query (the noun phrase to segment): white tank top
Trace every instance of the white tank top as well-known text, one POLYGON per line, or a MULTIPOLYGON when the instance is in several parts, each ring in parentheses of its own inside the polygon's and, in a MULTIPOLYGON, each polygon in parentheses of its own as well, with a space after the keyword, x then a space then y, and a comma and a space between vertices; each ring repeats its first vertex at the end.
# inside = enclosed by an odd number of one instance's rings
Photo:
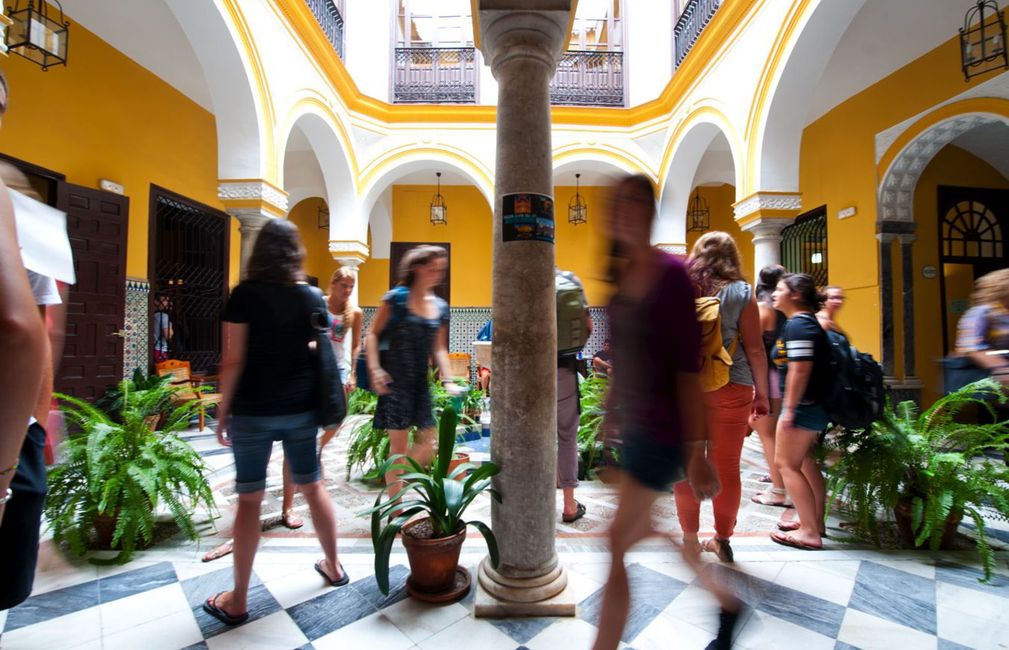
POLYGON ((349 369, 348 349, 345 342, 349 333, 344 321, 343 314, 335 314, 329 311, 330 325, 329 338, 339 367, 343 369, 349 369))

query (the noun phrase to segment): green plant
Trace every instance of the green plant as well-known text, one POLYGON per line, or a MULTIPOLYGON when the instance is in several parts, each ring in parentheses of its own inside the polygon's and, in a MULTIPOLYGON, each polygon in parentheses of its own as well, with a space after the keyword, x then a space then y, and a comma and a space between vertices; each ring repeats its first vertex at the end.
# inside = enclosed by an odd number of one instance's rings
POLYGON ((374 415, 377 404, 378 397, 374 393, 358 388, 350 393, 347 400, 347 415, 374 415))
POLYGON ((453 456, 458 418, 453 407, 447 406, 442 413, 439 422, 438 453, 431 467, 425 468, 408 456, 400 455, 391 456, 383 465, 380 471, 403 470, 403 487, 398 494, 387 497, 380 492, 373 507, 361 514, 371 516, 371 532, 375 555, 376 580, 382 593, 389 594, 389 560, 393 543, 401 528, 414 516, 425 515, 430 519, 434 539, 454 536, 470 524, 478 529, 486 541, 492 567, 498 567, 498 551, 496 538, 488 525, 476 520, 464 521, 463 516, 467 508, 480 493, 486 491, 500 503, 500 494, 490 487, 492 477, 499 473, 499 466, 489 462, 479 465, 464 463, 448 473, 449 464, 453 456), (384 527, 381 521, 388 518, 384 527))
POLYGON ((139 406, 141 402, 148 411, 145 417, 150 418, 157 415, 162 422, 172 411, 172 395, 177 389, 171 385, 172 376, 144 375, 139 368, 134 370, 131 379, 125 379, 114 385, 110 385, 102 396, 96 400, 94 406, 107 414, 117 422, 124 422, 122 412, 126 403, 126 395, 133 395, 133 405, 139 406), (139 398, 143 394, 151 397, 139 398))
POLYGON ((603 454, 604 450, 604 442, 600 433, 605 414, 605 401, 608 382, 606 378, 595 374, 580 383, 580 410, 579 425, 577 437, 579 457, 582 465, 582 474, 581 479, 591 479, 594 473, 594 467, 603 454))
POLYGON ((160 406, 162 397, 157 390, 131 392, 124 388, 119 422, 109 414, 81 400, 64 395, 57 395, 68 418, 81 431, 64 441, 63 452, 67 461, 50 469, 45 513, 57 542, 67 542, 74 554, 85 554, 87 539, 99 515, 116 519, 110 546, 122 550, 111 562, 124 563, 131 558, 139 543, 149 544, 152 540, 156 508, 163 503, 183 533, 192 540, 199 538, 193 520, 194 511, 202 504, 212 513, 217 513, 213 497, 205 476, 206 466, 197 452, 176 434, 187 427, 195 406, 192 402, 173 409, 165 419, 162 431, 151 431, 146 420, 160 406))
POLYGON ((847 513, 854 518, 855 532, 880 544, 878 518, 881 511, 892 510, 902 502, 909 504, 916 545, 938 549, 950 514, 969 516, 976 527, 976 545, 984 570, 984 581, 990 580, 994 563, 982 510, 1002 520, 1009 520, 1009 470, 1002 461, 994 462, 984 454, 990 451, 1003 455, 1009 448, 1009 422, 998 422, 992 404, 1004 404, 1009 400, 997 382, 987 378, 944 396, 921 414, 913 402, 903 402, 894 407, 888 405, 882 418, 868 431, 840 431, 835 442, 841 453, 829 476, 830 503, 842 496, 847 513), (958 416, 971 404, 980 411, 989 413, 994 424, 979 424, 958 420, 958 416))

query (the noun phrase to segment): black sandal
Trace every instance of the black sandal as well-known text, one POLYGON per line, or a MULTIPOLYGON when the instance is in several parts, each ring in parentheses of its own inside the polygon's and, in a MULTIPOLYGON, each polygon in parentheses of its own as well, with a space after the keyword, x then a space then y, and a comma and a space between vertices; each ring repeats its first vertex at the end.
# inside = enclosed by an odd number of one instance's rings
POLYGON ((340 579, 334 580, 327 574, 323 567, 324 559, 316 562, 314 566, 316 571, 323 577, 330 586, 337 587, 347 585, 350 581, 349 575, 343 567, 342 563, 338 563, 342 575, 340 579))
POLYGON ((719 560, 726 563, 734 563, 734 555, 728 539, 722 539, 714 537, 703 541, 700 545, 703 551, 715 553, 719 560))
POLYGON ((204 601, 203 608, 207 613, 226 625, 233 626, 241 624, 247 621, 249 617, 248 611, 237 616, 230 614, 217 604, 218 598, 226 592, 220 592, 215 596, 204 601))
POLYGON ((581 503, 576 501, 576 510, 574 514, 568 515, 562 515, 562 521, 565 523, 572 523, 578 520, 583 517, 586 513, 586 507, 581 503))

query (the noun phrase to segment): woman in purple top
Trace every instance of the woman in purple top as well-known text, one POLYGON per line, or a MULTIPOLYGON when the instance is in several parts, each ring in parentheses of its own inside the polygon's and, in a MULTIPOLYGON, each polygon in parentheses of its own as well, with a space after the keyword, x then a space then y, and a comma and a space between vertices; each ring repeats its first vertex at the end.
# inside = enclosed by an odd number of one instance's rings
MULTIPOLYGON (((608 227, 620 265, 615 293, 609 307, 614 364, 622 369, 617 378, 611 382, 608 405, 623 442, 621 461, 624 471, 619 488, 619 505, 609 531, 612 564, 606 587, 594 650, 612 650, 619 646, 629 607, 629 586, 623 557, 633 545, 655 533, 650 510, 658 497, 669 493, 673 484, 686 476, 699 499, 709 498, 718 492, 718 481, 705 456, 705 422, 701 408, 703 401, 698 375, 700 356, 700 330, 696 321, 693 289, 681 262, 650 245, 650 232, 655 213, 654 189, 647 176, 628 176, 615 187, 608 227)), ((739 605, 730 595, 716 593, 723 607, 722 631, 711 647, 728 648, 739 605)))

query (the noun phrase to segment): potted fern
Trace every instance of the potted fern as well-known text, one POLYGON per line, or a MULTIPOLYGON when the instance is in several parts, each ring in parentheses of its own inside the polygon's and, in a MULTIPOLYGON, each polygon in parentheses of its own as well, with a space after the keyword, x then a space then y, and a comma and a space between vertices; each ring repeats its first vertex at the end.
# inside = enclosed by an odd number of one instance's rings
POLYGON ((380 590, 387 595, 389 590, 389 560, 394 540, 401 531, 411 570, 407 585, 409 593, 416 598, 430 602, 448 602, 462 598, 468 591, 471 582, 468 572, 457 565, 467 526, 473 526, 482 534, 487 543, 491 566, 498 567, 498 554, 496 538, 490 528, 481 521, 463 519, 466 510, 478 495, 486 490, 496 501, 501 502, 501 496, 490 487, 492 477, 499 473, 499 466, 489 462, 477 466, 466 463, 448 472, 456 439, 457 416, 454 407, 448 406, 442 412, 439 423, 438 453, 431 467, 426 469, 409 457, 400 455, 392 456, 383 465, 380 471, 403 470, 403 489, 396 495, 378 494, 374 507, 362 514, 371 515, 371 530, 375 556, 375 575, 380 590))
POLYGON ((195 511, 202 506, 216 517, 214 500, 205 476, 206 467, 201 456, 177 434, 187 428, 195 407, 194 402, 178 406, 166 415, 161 431, 151 431, 149 417, 164 405, 159 391, 129 391, 127 386, 123 393, 121 408, 117 418, 86 402, 66 395, 58 395, 67 418, 80 431, 63 442, 64 462, 50 469, 45 514, 57 543, 66 542, 74 553, 84 556, 94 531, 98 548, 119 549, 119 554, 110 560, 91 560, 96 563, 124 563, 130 560, 138 546, 150 544, 153 538, 156 509, 163 504, 185 536, 194 541, 198 539, 194 518, 195 511))
POLYGON ((964 387, 943 397, 921 414, 913 401, 886 408, 883 418, 866 431, 840 431, 834 443, 841 451, 838 462, 830 469, 829 486, 833 503, 838 496, 852 518, 855 532, 880 544, 878 516, 883 512, 893 512, 904 543, 909 546, 937 549, 950 546, 960 519, 968 516, 976 529, 976 546, 984 571, 984 580, 990 580, 994 558, 988 539, 984 515, 1009 520, 1009 471, 1001 457, 1009 448, 1009 422, 996 422, 994 404, 1005 404, 1008 396, 996 381, 986 379, 964 387), (992 415, 993 424, 978 424, 960 421, 957 416, 971 405, 992 415), (994 462, 988 454, 995 451, 1000 457, 994 462))

